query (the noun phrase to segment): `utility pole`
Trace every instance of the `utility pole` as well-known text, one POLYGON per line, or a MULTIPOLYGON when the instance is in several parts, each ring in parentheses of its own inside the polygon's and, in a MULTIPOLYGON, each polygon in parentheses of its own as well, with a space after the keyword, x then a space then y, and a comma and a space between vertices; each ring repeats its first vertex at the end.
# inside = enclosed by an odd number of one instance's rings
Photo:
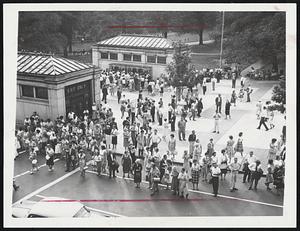
POLYGON ((221 41, 220 56, 220 69, 222 69, 222 60, 223 46, 223 42, 224 28, 224 17, 225 13, 223 10, 222 15, 222 26, 221 37, 221 41))

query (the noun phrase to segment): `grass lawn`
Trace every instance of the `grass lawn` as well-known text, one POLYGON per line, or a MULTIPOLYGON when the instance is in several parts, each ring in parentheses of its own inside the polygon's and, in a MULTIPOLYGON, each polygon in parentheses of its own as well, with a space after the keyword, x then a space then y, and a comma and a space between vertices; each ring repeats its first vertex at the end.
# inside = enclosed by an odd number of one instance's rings
POLYGON ((209 43, 211 44, 195 45, 191 45, 190 48, 191 46, 191 51, 194 53, 220 53, 220 45, 219 43, 215 44, 217 43, 209 43))

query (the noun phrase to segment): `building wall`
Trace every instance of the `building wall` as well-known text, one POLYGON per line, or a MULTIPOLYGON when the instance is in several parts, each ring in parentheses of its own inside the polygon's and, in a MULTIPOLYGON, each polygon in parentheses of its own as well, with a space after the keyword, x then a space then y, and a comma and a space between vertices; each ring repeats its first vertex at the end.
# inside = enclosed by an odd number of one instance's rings
POLYGON ((172 61, 173 53, 173 51, 155 50, 147 50, 123 48, 124 49, 118 48, 97 47, 99 48, 94 48, 92 49, 93 55, 92 54, 93 60, 93 64, 100 68, 100 69, 104 69, 109 68, 110 63, 111 64, 115 64, 139 66, 151 67, 152 69, 152 74, 154 79, 155 79, 159 78, 161 74, 167 74, 166 68, 168 64, 172 61), (152 63, 147 63, 147 55, 157 55, 166 56, 166 64, 152 63), (141 56, 141 62, 127 61, 123 60, 123 54, 125 53, 140 54, 141 56), (101 60, 100 52, 109 52, 118 53, 118 60, 102 59, 101 60))
MULTIPOLYGON (((16 120, 19 121, 24 121, 25 117, 31 115, 35 110, 39 114, 41 118, 46 119, 55 119, 59 116, 63 115, 64 116, 66 115, 65 94, 65 87, 71 85, 93 79, 93 73, 90 69, 87 73, 72 73, 67 76, 64 76, 67 80, 57 84, 55 82, 50 84, 45 81, 40 81, 35 77, 33 78, 27 77, 27 79, 18 76, 17 85, 17 97, 16 120), (21 89, 20 85, 28 85, 36 87, 46 87, 48 90, 48 100, 34 98, 22 97, 21 94, 21 89)), ((95 96, 96 100, 99 100, 100 88, 99 78, 97 78, 99 71, 95 72, 95 84, 94 88, 91 93, 93 99, 93 92, 95 89, 95 96)), ((61 80, 58 77, 57 81, 61 80)))

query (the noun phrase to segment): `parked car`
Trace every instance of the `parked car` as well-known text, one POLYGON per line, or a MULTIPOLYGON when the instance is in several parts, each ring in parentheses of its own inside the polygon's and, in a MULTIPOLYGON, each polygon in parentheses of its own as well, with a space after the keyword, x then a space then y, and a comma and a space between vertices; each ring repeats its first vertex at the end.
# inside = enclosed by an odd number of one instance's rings
POLYGON ((71 217, 78 218, 87 217, 117 217, 115 215, 90 208, 87 207, 81 203, 77 201, 68 201, 64 202, 63 200, 69 200, 63 198, 53 197, 49 197, 41 200, 37 202, 36 201, 26 200, 19 203, 13 206, 12 211, 12 216, 16 218, 48 218, 71 217))

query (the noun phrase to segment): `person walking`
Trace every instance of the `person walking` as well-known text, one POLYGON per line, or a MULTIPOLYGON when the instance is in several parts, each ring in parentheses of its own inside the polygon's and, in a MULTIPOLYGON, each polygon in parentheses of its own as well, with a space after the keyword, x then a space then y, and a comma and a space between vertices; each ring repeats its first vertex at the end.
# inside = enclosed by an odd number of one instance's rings
POLYGON ((203 109, 203 107, 202 98, 200 98, 197 102, 196 109, 197 107, 197 116, 200 117, 201 117, 201 113, 203 109))
POLYGON ((174 161, 176 149, 176 140, 174 134, 172 134, 171 133, 170 138, 168 142, 168 149, 171 155, 172 155, 172 158, 174 161))
POLYGON ((182 158, 183 160, 183 168, 187 170, 187 172, 190 168, 190 164, 189 163, 190 159, 190 155, 189 155, 187 150, 184 150, 184 153, 182 158))
POLYGON ((233 136, 231 135, 230 134, 229 139, 227 142, 226 149, 226 153, 229 159, 229 163, 230 163, 232 158, 233 158, 235 150, 234 152, 234 145, 235 141, 233 140, 233 136))
POLYGON ((230 191, 232 192, 236 190, 239 190, 235 187, 237 176, 237 175, 241 166, 238 162, 238 158, 236 157, 234 157, 234 161, 231 163, 230 163, 229 167, 231 171, 231 189, 230 191))
POLYGON ((235 107, 236 105, 237 95, 235 91, 236 90, 233 90, 231 96, 231 104, 232 102, 235 107))
POLYGON ((236 72, 233 72, 232 75, 232 88, 235 88, 237 75, 236 76, 236 72))
POLYGON ((231 119, 230 110, 231 104, 227 98, 225 106, 225 117, 226 115, 225 119, 227 119, 228 116, 230 120, 231 119))
POLYGON ((275 168, 273 161, 273 159, 269 159, 268 161, 267 170, 265 184, 267 188, 267 190, 269 190, 270 192, 271 188, 270 189, 269 185, 274 182, 273 174, 274 172, 274 166, 275 168))
POLYGON ((188 138, 189 146, 189 154, 192 155, 194 150, 194 146, 196 139, 196 137, 195 130, 192 130, 192 132, 189 136, 188 138))
POLYGON ((247 97, 246 102, 251 102, 250 95, 252 94, 253 90, 250 86, 250 83, 246 89, 246 91, 247 97))
POLYGON ((109 171, 109 177, 110 179, 113 174, 113 178, 117 177, 115 176, 116 166, 116 157, 115 153, 114 153, 110 150, 108 150, 107 156, 107 160, 109 171))
POLYGON ((257 110, 256 111, 257 119, 260 119, 261 118, 262 108, 263 110, 263 105, 261 101, 260 99, 256 105, 257 110))
POLYGON ((258 181, 259 181, 263 173, 263 170, 261 168, 261 163, 258 159, 257 161, 252 163, 249 166, 249 170, 250 168, 251 174, 249 190, 252 190, 253 182, 254 184, 254 190, 257 190, 258 181))
POLYGON ((195 159, 194 161, 193 159, 193 163, 191 169, 192 182, 193 186, 193 190, 199 190, 198 186, 199 184, 200 170, 200 166, 195 159))
POLYGON ((218 112, 216 112, 213 117, 214 119, 214 129, 213 133, 218 133, 219 135, 219 121, 221 117, 220 113, 218 112))
POLYGON ((221 171, 221 181, 224 180, 225 180, 227 172, 228 164, 228 157, 227 157, 225 149, 222 149, 221 152, 221 154, 219 158, 219 167, 221 171))
POLYGON ((214 151, 214 143, 212 138, 211 138, 207 146, 207 153, 209 158, 211 158, 212 154, 214 151))
POLYGON ((178 178, 179 174, 178 167, 174 165, 173 165, 171 173, 172 180, 171 183, 171 190, 173 190, 173 195, 179 195, 179 182, 178 178))
POLYGON ((215 98, 216 109, 216 113, 220 113, 221 114, 222 99, 221 94, 217 94, 219 95, 215 98))
POLYGON ((212 91, 215 91, 215 88, 217 80, 214 75, 211 80, 212 86, 212 91))
POLYGON ((269 144, 270 149, 269 147, 268 158, 268 160, 275 160, 276 155, 278 151, 276 143, 277 139, 275 138, 274 137, 271 141, 270 146, 269 144))
POLYGON ((132 169, 134 177, 134 183, 136 184, 136 188, 140 188, 140 184, 142 179, 142 171, 143 167, 142 166, 141 161, 140 159, 136 159, 135 163, 133 164, 132 169))
POLYGON ((86 156, 84 152, 83 153, 83 149, 79 149, 78 157, 79 161, 80 174, 83 177, 85 177, 86 165, 86 156))
POLYGON ((171 121, 170 119, 171 127, 171 132, 175 132, 175 125, 176 119, 176 115, 174 111, 172 111, 171 116, 171 121))
POLYGON ((214 197, 217 197, 219 185, 219 176, 221 173, 221 171, 219 167, 218 167, 216 162, 212 162, 212 166, 210 170, 211 171, 212 179, 212 184, 214 197))
POLYGON ((104 85, 102 89, 102 96, 103 94, 102 101, 104 101, 106 104, 107 102, 107 98, 108 92, 107 85, 104 85))
POLYGON ((131 170, 132 161, 131 156, 130 156, 128 151, 125 151, 123 155, 121 160, 121 164, 123 169, 123 177, 124 179, 126 173, 127 175, 128 179, 130 177, 129 174, 131 170))
POLYGON ((186 121, 182 116, 180 121, 178 121, 178 136, 180 141, 183 141, 181 140, 185 141, 185 135, 186 125, 186 121))
POLYGON ((188 194, 189 196, 188 190, 188 186, 189 178, 187 172, 183 167, 181 171, 182 172, 180 172, 178 177, 179 183, 179 193, 180 197, 188 199, 188 194))
POLYGON ((48 171, 52 172, 54 168, 53 165, 54 167, 54 151, 50 144, 47 144, 46 151, 46 157, 45 155, 46 160, 46 164, 48 167, 48 171))
POLYGON ((235 152, 237 152, 241 153, 241 156, 243 156, 243 149, 244 151, 243 146, 243 140, 242 135, 243 137, 243 132, 240 132, 238 135, 238 137, 235 148, 235 152))
POLYGON ((202 89, 203 94, 204 96, 207 90, 207 78, 205 77, 203 78, 202 89))
POLYGON ((118 104, 120 104, 120 100, 122 95, 122 90, 120 86, 118 86, 117 91, 117 96, 118 104))
POLYGON ((159 193, 158 183, 160 182, 160 172, 157 166, 153 163, 152 162, 152 167, 150 171, 152 186, 152 191, 151 195, 152 197, 155 193, 159 193))
POLYGON ((266 107, 264 105, 260 118, 259 126, 256 128, 259 129, 261 128, 261 125, 265 125, 264 126, 267 132, 269 129, 266 124, 267 120, 268 120, 267 115, 266 107))
POLYGON ((161 159, 159 163, 160 177, 160 182, 162 182, 162 179, 165 173, 166 169, 168 165, 167 164, 167 155, 165 154, 162 159, 161 159))

